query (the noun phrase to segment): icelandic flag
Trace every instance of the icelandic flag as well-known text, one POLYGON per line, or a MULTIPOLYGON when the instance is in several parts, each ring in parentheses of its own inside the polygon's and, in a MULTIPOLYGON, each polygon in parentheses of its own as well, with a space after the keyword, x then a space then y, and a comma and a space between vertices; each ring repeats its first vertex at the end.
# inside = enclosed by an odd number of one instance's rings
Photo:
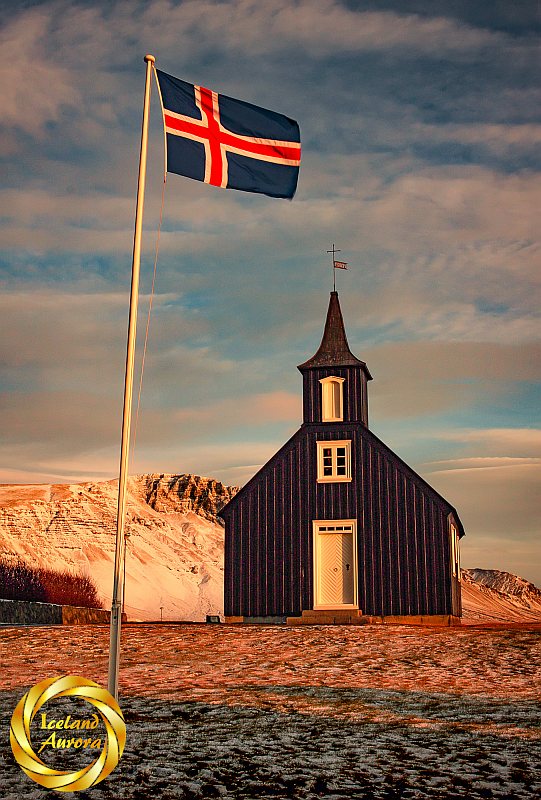
POLYGON ((217 186, 265 194, 273 197, 292 198, 296 190, 301 151, 299 126, 297 122, 283 115, 215 92, 203 87, 187 83, 156 69, 161 100, 167 144, 167 171, 185 176, 217 186))

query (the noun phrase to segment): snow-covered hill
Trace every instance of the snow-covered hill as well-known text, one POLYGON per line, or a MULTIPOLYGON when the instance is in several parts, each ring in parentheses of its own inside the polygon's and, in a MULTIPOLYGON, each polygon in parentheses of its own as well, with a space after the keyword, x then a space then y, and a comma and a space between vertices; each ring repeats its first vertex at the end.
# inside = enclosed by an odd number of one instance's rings
POLYGON ((463 622, 471 622, 510 621, 514 622, 527 621, 541 621, 541 591, 533 584, 520 577, 504 571, 474 568, 462 570, 462 588, 463 622))
MULTIPOLYGON (((129 482, 125 609, 130 619, 203 621, 207 614, 223 614, 223 528, 215 515, 237 490, 212 479, 190 475, 152 474, 132 477, 129 482)), ((31 564, 69 569, 91 575, 96 583, 105 608, 110 608, 114 558, 117 481, 68 485, 0 485, 0 556, 20 557, 31 564)), ((464 622, 513 621, 541 621, 541 591, 523 579, 509 573, 492 570, 463 570, 462 590, 464 622)))
MULTIPOLYGON (((207 614, 223 613, 223 527, 217 522, 216 513, 236 491, 214 480, 190 475, 145 475, 129 478, 125 606, 129 619, 204 620, 207 614)), ((19 556, 31 564, 78 571, 91 576, 96 583, 105 608, 110 607, 113 575, 117 494, 117 481, 68 485, 0 485, 0 556, 19 556)))

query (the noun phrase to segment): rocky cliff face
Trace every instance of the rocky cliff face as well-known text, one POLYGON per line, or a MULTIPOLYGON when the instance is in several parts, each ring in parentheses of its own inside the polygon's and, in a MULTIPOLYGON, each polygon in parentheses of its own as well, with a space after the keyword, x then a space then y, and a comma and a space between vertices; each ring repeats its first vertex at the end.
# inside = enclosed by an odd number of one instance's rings
POLYGON ((216 515, 223 507, 239 490, 235 487, 229 487, 211 478, 206 478, 188 474, 179 475, 163 474, 148 474, 131 479, 134 485, 139 485, 148 505, 156 511, 167 513, 176 512, 183 513, 191 511, 200 516, 213 522, 222 522, 216 515))

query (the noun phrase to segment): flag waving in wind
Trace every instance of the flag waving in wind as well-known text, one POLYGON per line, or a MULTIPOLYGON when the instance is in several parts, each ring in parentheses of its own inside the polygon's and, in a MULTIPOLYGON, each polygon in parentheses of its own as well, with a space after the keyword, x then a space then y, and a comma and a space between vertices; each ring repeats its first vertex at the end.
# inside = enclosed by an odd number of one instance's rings
POLYGON ((156 69, 161 98, 167 142, 167 171, 185 176, 217 186, 264 194, 275 197, 292 198, 296 190, 301 152, 299 125, 295 121, 281 114, 217 93, 206 88, 187 83, 156 69))

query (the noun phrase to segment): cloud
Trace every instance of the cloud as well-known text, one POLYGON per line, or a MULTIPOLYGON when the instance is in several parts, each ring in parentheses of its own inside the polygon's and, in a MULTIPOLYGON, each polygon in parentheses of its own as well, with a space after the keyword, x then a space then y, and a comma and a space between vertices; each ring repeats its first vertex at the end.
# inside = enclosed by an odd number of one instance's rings
POLYGON ((483 456, 479 457, 475 457, 455 459, 449 459, 431 462, 432 472, 445 473, 453 471, 498 470, 520 467, 524 467, 541 466, 541 457, 537 458, 523 457, 498 457, 483 456))
POLYGON ((530 428, 498 428, 476 429, 464 429, 441 431, 436 434, 443 440, 455 441, 461 444, 467 453, 480 452, 487 456, 520 458, 524 457, 535 459, 541 455, 541 430, 532 427, 530 428))
POLYGON ((352 51, 411 48, 418 52, 434 52, 461 51, 495 43, 500 38, 491 32, 473 28, 445 18, 425 19, 417 15, 353 10, 331 0, 322 0, 316 5, 308 0, 292 2, 288 0, 278 0, 271 5, 250 0, 242 0, 234 3, 186 3, 180 12, 186 20, 196 9, 196 16, 189 21, 209 32, 212 42, 227 29, 226 44, 231 47, 246 48, 253 52, 271 52, 293 44, 313 56, 327 56, 338 48, 343 52, 352 51))
POLYGON ((467 533, 471 532, 472 538, 480 536, 496 539, 506 543, 511 553, 515 542, 529 543, 539 547, 539 489, 541 485, 541 461, 525 464, 508 465, 504 468, 480 469, 456 469, 436 470, 429 473, 428 481, 458 509, 467 533))
POLYGON ((541 587, 541 574, 538 542, 525 541, 518 539, 512 535, 506 538, 469 532, 461 541, 461 558, 463 567, 503 570, 520 576, 534 583, 537 587, 541 587))
POLYGON ((238 398, 222 400, 217 403, 196 408, 183 409, 175 412, 174 419, 179 422, 187 422, 191 425, 204 425, 207 431, 214 426, 230 426, 233 421, 242 428, 254 423, 284 421, 293 422, 299 419, 300 401, 299 396, 278 391, 267 394, 260 394, 244 397, 241 402, 238 398))
MULTIPOLYGON (((0 296, 0 309, 6 332, 0 343, 0 358, 3 362, 6 391, 0 395, 0 404, 5 435, 0 455, 5 481, 12 474, 42 472, 57 480, 63 463, 69 476, 84 475, 86 462, 91 475, 115 473, 120 425, 128 297, 120 293, 77 293, 43 290, 32 293, 8 292, 0 296)), ((233 362, 219 356, 215 349, 201 343, 207 338, 207 323, 197 310, 184 307, 178 295, 156 295, 144 380, 138 431, 140 447, 151 455, 157 448, 165 456, 169 447, 177 454, 181 442, 198 443, 199 448, 211 441, 228 453, 229 443, 236 438, 257 440, 268 435, 269 426, 275 430, 300 419, 300 396, 281 391, 264 392, 263 365, 255 362, 242 370, 233 362), (259 386, 259 391, 250 395, 250 386, 259 386)), ((137 397, 139 372, 136 367, 135 393, 137 397)), ((142 297, 143 310, 148 298, 142 297)))
POLYGON ((6 95, 3 124, 13 124, 36 136, 42 131, 45 123, 59 119, 63 108, 71 110, 73 125, 84 114, 87 134, 91 135, 96 122, 109 123, 120 120, 126 107, 119 78, 134 80, 126 75, 126 67, 134 62, 135 54, 153 50, 163 65, 173 64, 190 73, 210 60, 245 62, 289 55, 297 62, 300 57, 321 60, 340 54, 385 53, 387 58, 408 53, 416 58, 423 54, 438 57, 466 55, 484 49, 510 47, 512 41, 505 34, 470 25, 442 16, 430 17, 393 11, 366 11, 350 8, 333 0, 322 0, 316 4, 309 0, 276 0, 272 3, 262 3, 255 0, 189 0, 179 3, 162 0, 137 4, 137 14, 131 1, 85 5, 57 0, 21 10, 6 22, 3 38, 6 95))
POLYGON ((464 524, 467 536, 463 543, 463 560, 466 566, 505 569, 541 584, 539 533, 539 492, 541 485, 541 430, 536 428, 490 428, 486 429, 461 429, 432 432, 433 437, 445 442, 453 442, 459 451, 455 457, 433 460, 420 466, 420 471, 430 484, 456 507, 464 524))
POLYGON ((49 27, 50 17, 45 9, 33 9, 23 14, 17 14, 4 26, 0 39, 3 55, 0 71, 0 78, 3 88, 2 125, 14 125, 34 135, 42 134, 44 123, 59 119, 64 106, 75 106, 80 100, 80 94, 75 85, 74 77, 61 61, 50 57, 46 50, 46 38, 49 27))
POLYGON ((36 380, 58 388, 67 381, 73 384, 85 373, 88 383, 92 383, 92 371, 99 365, 101 375, 109 382, 117 371, 121 371, 122 356, 121 349, 125 335, 126 297, 118 293, 88 295, 46 291, 35 292, 6 292, 0 298, 0 307, 7 330, 0 343, 0 357, 6 368, 17 370, 36 369, 36 380))
MULTIPOLYGON (((431 143, 437 142, 444 143, 457 142, 468 144, 480 145, 498 155, 514 157, 520 149, 537 153, 541 143, 541 125, 533 123, 514 124, 492 123, 475 123, 471 125, 451 123, 440 125, 413 124, 409 132, 408 141, 431 143)), ((396 132, 397 141, 400 137, 400 133, 396 132)))
POLYGON ((534 220, 529 211, 540 199, 541 188, 537 174, 499 175, 477 167, 422 169, 400 178, 367 208, 367 222, 372 232, 380 230, 383 225, 390 226, 395 236, 407 245, 422 249, 435 246, 435 233, 440 246, 501 237, 502 231, 510 232, 510 238, 536 240, 537 234, 534 220))
MULTIPOLYGON (((411 341, 383 344, 360 352, 367 362, 375 379, 370 386, 371 409, 379 423, 390 418, 400 419, 459 411, 463 413, 466 408, 475 406, 484 407, 490 395, 492 405, 498 399, 514 393, 518 384, 536 382, 541 361, 541 351, 536 343, 517 345, 462 342, 411 341)), ((459 439, 461 435, 452 433, 451 437, 459 439)))
POLYGON ((466 530, 466 537, 463 542, 463 562, 465 566, 503 569, 513 572, 541 585, 541 549, 539 543, 539 493, 541 486, 541 430, 525 428, 520 428, 441 431, 441 440, 455 442, 461 451, 455 458, 432 461, 421 466, 420 470, 429 483, 457 508, 466 530))

